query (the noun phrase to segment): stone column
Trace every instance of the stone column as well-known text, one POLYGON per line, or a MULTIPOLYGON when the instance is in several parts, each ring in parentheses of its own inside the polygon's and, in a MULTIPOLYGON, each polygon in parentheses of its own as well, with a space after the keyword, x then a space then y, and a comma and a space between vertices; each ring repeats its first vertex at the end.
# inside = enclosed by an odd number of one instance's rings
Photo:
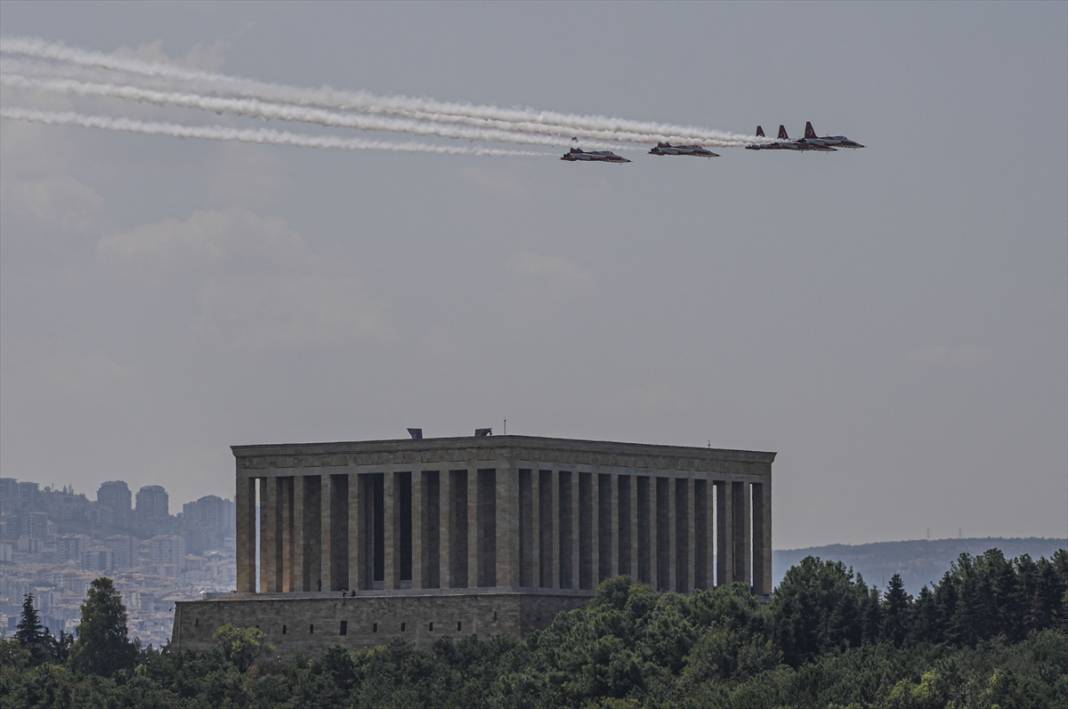
POLYGON ((716 585, 731 584, 734 580, 734 555, 733 530, 734 530, 731 499, 731 481, 720 480, 715 482, 716 500, 716 513, 715 517, 716 533, 716 585))
POLYGON ((551 507, 552 551, 552 560, 550 578, 551 582, 550 587, 554 589, 561 588, 560 570, 561 562, 560 495, 560 470, 553 469, 550 477, 551 507))
POLYGON ((762 507, 763 503, 761 487, 760 483, 746 484, 751 492, 752 518, 751 516, 752 536, 751 548, 752 560, 751 578, 753 591, 759 593, 763 585, 763 548, 762 544, 763 528, 763 522, 762 507))
POLYGON ((629 537, 630 541, 629 553, 630 557, 630 578, 637 583, 639 579, 639 560, 638 549, 639 545, 638 528, 638 477, 632 473, 629 477, 630 492, 628 502, 628 518, 630 529, 629 537))
POLYGON ((496 586, 516 590, 520 585, 520 516, 519 471, 510 459, 497 462, 496 474, 496 586))
POLYGON ((597 512, 596 548, 597 556, 596 577, 599 582, 611 577, 612 539, 612 529, 611 525, 612 513, 612 487, 614 483, 614 475, 610 473, 598 473, 596 477, 597 512))
POLYGON ((478 588, 479 556, 478 524, 479 520, 478 501, 478 468, 473 466, 467 472, 467 588, 478 588))
POLYGON ((687 492, 686 501, 687 508, 686 513, 686 550, 687 554, 686 565, 686 582, 683 591, 688 592, 693 592, 695 588, 696 578, 696 493, 693 475, 684 480, 687 492))
POLYGON ((453 489, 451 471, 443 468, 439 472, 439 587, 443 589, 450 588, 453 583, 451 571, 452 530, 453 516, 453 489))
POLYGON ((615 548, 612 553, 615 560, 615 576, 624 576, 630 572, 630 548, 627 542, 630 537, 630 523, 628 519, 630 512, 630 475, 612 475, 615 486, 615 548))
POLYGON ((540 501, 540 470, 534 465, 531 469, 531 535, 530 542, 531 557, 530 561, 531 569, 530 584, 534 587, 541 587, 541 545, 542 513, 540 501))
POLYGON ((570 573, 571 577, 571 589, 580 589, 581 569, 580 525, 580 473, 574 469, 570 474, 570 523, 571 533, 570 537, 571 553, 570 573))
POLYGON ((772 525, 772 483, 770 475, 762 485, 762 510, 763 530, 762 538, 763 554, 762 561, 763 587, 759 589, 761 593, 770 594, 773 589, 773 548, 772 525))
POLYGON ((753 587, 757 593, 767 594, 771 592, 771 585, 772 581, 771 570, 772 549, 771 544, 771 505, 770 482, 752 483, 753 563, 752 567, 753 587))
POLYGON ((293 515, 293 477, 279 478, 279 493, 281 536, 281 591, 290 592, 294 590, 294 579, 295 575, 293 562, 294 540, 293 515))
POLYGON ((706 479, 704 475, 700 474, 694 481, 694 522, 696 534, 695 543, 695 588, 704 589, 711 588, 713 584, 714 568, 712 563, 714 531, 712 509, 710 503, 714 495, 712 483, 706 479))
POLYGON ((399 493, 396 478, 396 473, 390 468, 384 474, 383 503, 383 533, 384 549, 383 553, 384 569, 384 586, 386 590, 400 589, 399 516, 399 493))
POLYGON ((255 523, 256 511, 255 478, 245 476, 239 472, 236 476, 235 502, 236 510, 236 536, 237 592, 254 593, 256 589, 255 566, 256 546, 255 523))
POLYGON ((281 588, 281 544, 279 524, 279 478, 271 476, 261 479, 261 512, 260 535, 260 591, 274 593, 279 592, 281 588))
POLYGON ((268 504, 267 478, 259 478, 257 482, 258 492, 258 503, 257 510, 259 519, 258 530, 258 553, 259 557, 258 572, 258 593, 266 593, 270 591, 269 576, 270 565, 268 555, 269 543, 268 518, 268 504))
POLYGON ((332 539, 333 535, 332 524, 332 503, 333 489, 332 480, 329 474, 320 475, 320 560, 319 583, 315 585, 319 591, 327 592, 333 588, 332 561, 332 539))
POLYGON ((745 561, 745 579, 748 586, 752 587, 753 540, 752 531, 751 484, 748 482, 743 482, 742 486, 744 525, 744 538, 743 553, 745 561))
POLYGON ((590 542, 591 546, 592 586, 595 590, 601 580, 600 569, 601 511, 600 475, 595 469, 590 476, 591 525, 590 542))
POLYGON ((676 499, 678 479, 667 478, 668 483, 666 487, 667 495, 667 532, 669 536, 667 547, 669 556, 668 569, 668 591, 677 591, 678 538, 677 529, 676 499))
POLYGON ((619 561, 621 552, 619 519, 620 515, 619 492, 620 476, 614 473, 611 475, 609 532, 611 537, 611 556, 609 566, 609 576, 615 578, 619 573, 619 561))
POLYGON ((427 514, 425 503, 424 475, 422 471, 414 468, 411 474, 411 512, 410 516, 411 526, 411 589, 424 589, 425 560, 423 551, 425 539, 427 514))
POLYGON ((748 502, 748 482, 735 480, 732 484, 733 542, 734 566, 734 579, 751 585, 750 567, 751 555, 751 527, 750 508, 748 502))
POLYGON ((648 533, 649 585, 655 590, 659 590, 659 547, 658 502, 657 479, 654 475, 650 475, 646 478, 648 482, 647 493, 647 502, 648 508, 647 517, 649 529, 648 533))
POLYGON ((752 587, 752 572, 753 550, 751 494, 751 486, 749 482, 742 482, 743 513, 744 523, 743 529, 744 531, 743 557, 745 560, 745 580, 748 586, 752 587))
POLYGON ((364 544, 364 534, 363 493, 361 475, 352 472, 348 477, 348 586, 350 590, 359 590, 371 587, 370 579, 366 579, 364 544))
POLYGON ((306 564, 305 546, 308 542, 305 532, 306 523, 305 500, 305 477, 297 474, 293 479, 293 553, 292 557, 293 571, 293 591, 310 591, 306 564))

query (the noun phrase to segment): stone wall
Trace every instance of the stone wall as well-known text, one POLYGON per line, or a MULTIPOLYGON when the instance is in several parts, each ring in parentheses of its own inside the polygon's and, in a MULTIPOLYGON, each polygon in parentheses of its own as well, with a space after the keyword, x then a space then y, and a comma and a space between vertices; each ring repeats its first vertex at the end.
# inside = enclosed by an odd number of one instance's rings
POLYGON ((443 638, 507 636, 517 638, 549 624, 557 613, 580 606, 589 600, 589 595, 506 593, 423 594, 400 595, 389 594, 348 597, 320 594, 232 594, 214 599, 176 603, 172 646, 184 650, 204 650, 212 648, 214 632, 224 624, 258 628, 264 632, 266 640, 281 654, 317 654, 332 646, 367 647, 402 640, 424 648, 443 638))

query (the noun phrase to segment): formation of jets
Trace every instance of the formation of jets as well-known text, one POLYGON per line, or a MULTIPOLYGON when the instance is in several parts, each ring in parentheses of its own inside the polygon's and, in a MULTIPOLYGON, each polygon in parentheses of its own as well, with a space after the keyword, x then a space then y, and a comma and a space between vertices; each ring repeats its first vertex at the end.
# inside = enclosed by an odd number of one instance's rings
MULTIPOLYGON (((751 151, 812 151, 833 152, 840 147, 865 147, 856 141, 850 140, 844 136, 817 136, 811 121, 805 121, 804 128, 804 138, 797 140, 791 140, 786 134, 786 126, 779 126, 779 136, 774 143, 760 143, 744 146, 751 151)), ((756 126, 756 135, 764 139, 764 128, 756 126)))
MULTIPOLYGON (((770 142, 763 142, 745 146, 748 150, 773 150, 833 152, 840 148, 860 149, 865 146, 844 136, 817 136, 811 122, 806 122, 804 137, 796 140, 790 139, 784 126, 780 124, 776 141, 770 142)), ((720 157, 716 154, 699 145, 675 145, 665 142, 660 142, 650 150, 649 154, 663 156, 674 156, 678 155, 704 157, 720 157)), ((631 161, 611 151, 584 151, 578 147, 573 147, 560 158, 566 161, 590 161, 626 163, 631 161)), ((761 126, 756 127, 756 137, 765 138, 765 133, 761 126)))
MULTIPOLYGON (((835 151, 835 148, 827 145, 808 142, 804 139, 798 140, 790 140, 788 135, 784 126, 780 125, 776 142, 770 143, 760 143, 746 146, 746 149, 753 150, 780 150, 803 151, 835 151)), ((757 126, 756 133, 758 137, 764 137, 764 132, 761 126, 757 126)))

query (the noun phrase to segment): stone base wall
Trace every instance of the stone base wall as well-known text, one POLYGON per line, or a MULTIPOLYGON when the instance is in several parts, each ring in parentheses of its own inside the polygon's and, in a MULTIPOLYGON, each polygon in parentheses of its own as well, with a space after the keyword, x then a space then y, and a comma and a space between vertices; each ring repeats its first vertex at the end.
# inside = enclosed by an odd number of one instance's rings
POLYGON ((443 638, 508 636, 518 638, 548 625, 559 612, 578 607, 589 601, 590 594, 565 593, 490 592, 445 594, 367 595, 343 597, 333 594, 230 594, 223 597, 176 603, 172 645, 182 650, 205 650, 214 646, 213 635, 224 624, 259 628, 280 654, 317 654, 332 646, 367 647, 402 640, 424 648, 443 638))

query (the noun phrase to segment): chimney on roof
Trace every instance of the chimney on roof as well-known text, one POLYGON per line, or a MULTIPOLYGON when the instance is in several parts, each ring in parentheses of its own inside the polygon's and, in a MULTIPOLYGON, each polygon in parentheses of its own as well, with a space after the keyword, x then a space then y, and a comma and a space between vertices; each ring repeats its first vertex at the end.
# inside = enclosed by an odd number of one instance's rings
POLYGON ((408 427, 407 431, 411 439, 416 440, 421 440, 423 437, 423 432, 421 428, 414 428, 408 427))

